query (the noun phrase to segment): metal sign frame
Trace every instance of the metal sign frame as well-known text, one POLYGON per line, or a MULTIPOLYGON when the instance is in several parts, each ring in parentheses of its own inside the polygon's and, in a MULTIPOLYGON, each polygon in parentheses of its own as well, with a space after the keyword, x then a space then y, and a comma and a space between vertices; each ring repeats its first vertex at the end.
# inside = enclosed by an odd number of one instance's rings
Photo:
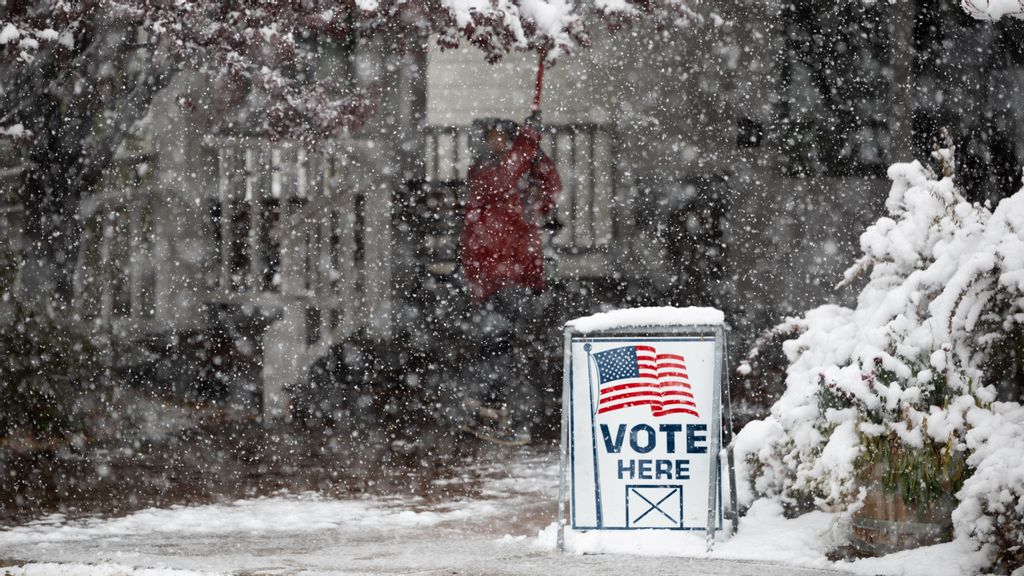
POLYGON ((711 459, 709 485, 708 511, 706 527, 708 552, 712 549, 714 542, 720 485, 719 479, 723 453, 726 457, 731 507, 726 516, 732 521, 730 534, 735 534, 738 527, 737 502, 730 393, 727 366, 727 337, 723 325, 684 325, 645 327, 624 327, 585 333, 577 333, 570 324, 564 327, 564 349, 560 462, 559 469, 558 517, 557 547, 560 552, 565 550, 565 529, 567 522, 566 506, 567 494, 570 488, 567 473, 570 445, 570 429, 569 414, 573 342, 609 337, 650 338, 663 338, 667 336, 681 336, 713 339, 715 346, 713 395, 711 430, 709 436, 709 455, 711 459))

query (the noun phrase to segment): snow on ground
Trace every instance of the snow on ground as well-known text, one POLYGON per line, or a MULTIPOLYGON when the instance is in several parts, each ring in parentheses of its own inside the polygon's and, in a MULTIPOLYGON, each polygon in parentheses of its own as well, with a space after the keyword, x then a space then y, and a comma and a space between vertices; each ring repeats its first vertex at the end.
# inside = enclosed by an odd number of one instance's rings
MULTIPOLYGON (((745 517, 741 518, 740 529, 734 537, 720 536, 712 553, 707 552, 704 536, 692 533, 676 534, 665 532, 657 533, 641 547, 624 541, 619 533, 566 534, 566 548, 578 554, 602 551, 624 554, 672 556, 740 561, 761 561, 812 569, 835 570, 865 575, 934 576, 960 576, 978 573, 985 564, 985 555, 974 550, 973 544, 964 540, 899 553, 880 558, 868 558, 850 562, 831 562, 826 557, 827 552, 841 543, 837 539, 840 529, 834 516, 823 512, 812 512, 795 519, 788 519, 783 516, 781 505, 773 501, 759 500, 753 504, 745 517)), ((555 548, 556 530, 552 523, 537 539, 550 550, 555 548)))
POLYGON ((649 574, 690 573, 758 576, 835 574, 840 573, 949 576, 973 572, 981 559, 958 542, 856 563, 831 563, 824 557, 835 529, 832 516, 818 512, 795 519, 784 519, 778 506, 766 501, 756 502, 742 522, 738 536, 720 541, 712 553, 705 552, 703 536, 660 533, 642 549, 625 544, 622 535, 567 534, 568 555, 555 552, 555 503, 557 492, 557 463, 555 455, 524 452, 461 470, 454 477, 437 480, 438 489, 474 478, 485 478, 479 493, 440 502, 427 502, 421 498, 357 497, 348 500, 330 499, 311 493, 260 498, 221 504, 143 510, 123 517, 70 520, 58 515, 0 531, 0 569, 17 576, 81 575, 86 576, 189 576, 197 574, 508 574, 525 575, 620 574, 626 564, 633 573, 649 574), (616 554, 586 554, 602 548, 616 554))
POLYGON ((94 564, 33 563, 20 567, 6 568, 7 574, 14 576, 155 576, 211 576, 211 573, 182 570, 154 568, 137 568, 121 564, 112 564, 106 563, 94 564))

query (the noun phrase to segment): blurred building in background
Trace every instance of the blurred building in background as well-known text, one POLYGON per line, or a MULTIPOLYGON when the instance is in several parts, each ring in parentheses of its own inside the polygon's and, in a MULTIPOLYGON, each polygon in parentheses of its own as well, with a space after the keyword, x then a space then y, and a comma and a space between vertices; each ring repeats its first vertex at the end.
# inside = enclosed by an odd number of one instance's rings
MULTIPOLYGON (((884 172, 890 163, 925 158, 941 128, 948 128, 962 153, 960 176, 979 201, 995 202, 1019 188, 1024 136, 1024 22, 977 23, 947 0, 865 5, 802 0, 782 6, 738 1, 724 4, 689 30, 596 30, 592 48, 565 57, 546 74, 544 147, 558 164, 565 187, 557 209, 562 227, 548 240, 552 290, 573 296, 565 314, 614 305, 713 305, 727 311, 736 352, 787 314, 838 297, 833 288, 858 251, 858 235, 880 212, 888 187, 884 172)), ((86 201, 80 216, 84 231, 76 281, 76 310, 94 330, 143 342, 150 353, 172 359, 139 361, 138 378, 205 382, 214 392, 279 417, 287 412, 289 388, 309 379, 309 367, 333 346, 354 334, 384 341, 425 322, 422 307, 440 292, 458 300, 457 242, 463 184, 474 144, 471 120, 489 115, 521 119, 528 113, 536 56, 512 56, 492 67, 472 48, 444 52, 427 43, 400 56, 384 52, 375 42, 354 42, 326 53, 323 73, 342 75, 355 86, 374 86, 383 95, 375 119, 356 134, 311 148, 295 142, 270 142, 245 131, 215 135, 206 128, 218 111, 198 78, 182 76, 159 98, 136 145, 122 152, 101 193, 86 201)), ((0 165, 0 219, 6 236, 16 236, 19 211, 9 183, 19 168, 10 151, 0 165)))

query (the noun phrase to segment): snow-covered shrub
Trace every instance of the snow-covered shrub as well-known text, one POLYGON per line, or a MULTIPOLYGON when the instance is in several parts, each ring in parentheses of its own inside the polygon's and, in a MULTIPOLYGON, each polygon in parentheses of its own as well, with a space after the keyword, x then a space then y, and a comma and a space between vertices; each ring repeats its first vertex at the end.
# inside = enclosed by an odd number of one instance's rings
POLYGON ((1024 407, 1017 403, 993 403, 990 411, 975 410, 968 414, 969 431, 965 437, 971 454, 967 462, 975 471, 966 481, 959 496, 962 504, 952 513, 958 536, 972 537, 981 542, 993 544, 996 551, 995 565, 1006 572, 1024 566, 1024 449, 1024 407))
POLYGON ((785 392, 766 419, 747 426, 737 438, 737 451, 751 490, 745 497, 772 496, 792 505, 811 502, 827 510, 854 510, 869 480, 863 476, 877 462, 884 471, 883 484, 913 506, 925 506, 954 491, 961 502, 953 517, 957 535, 973 537, 1002 551, 999 560, 1006 567, 1022 553, 1007 542, 1022 543, 1024 464, 1024 414, 1017 403, 996 403, 995 379, 1019 371, 1019 351, 1006 351, 1019 345, 1024 321, 1024 191, 1002 201, 995 210, 967 202, 955 186, 952 149, 935 153, 945 171, 941 177, 919 162, 893 165, 888 173, 893 183, 886 205, 888 216, 881 218, 861 236, 862 257, 846 273, 846 284, 868 275, 855 307, 820 306, 778 328, 799 333, 782 345, 789 361, 785 392))
POLYGON ((18 269, 17 253, 0 240, 0 408, 0 443, 6 438, 16 438, 31 445, 39 441, 58 439, 81 431, 83 426, 82 409, 86 395, 94 395, 102 388, 105 376, 102 351, 70 319, 25 305, 14 294, 13 288, 18 269))
POLYGON ((0 438, 17 437, 21 439, 52 440, 81 431, 83 423, 81 411, 83 400, 93 395, 105 383, 102 352, 68 320, 54 317, 41 310, 15 302, 6 311, 4 322, 0 323, 0 407, 0 438))

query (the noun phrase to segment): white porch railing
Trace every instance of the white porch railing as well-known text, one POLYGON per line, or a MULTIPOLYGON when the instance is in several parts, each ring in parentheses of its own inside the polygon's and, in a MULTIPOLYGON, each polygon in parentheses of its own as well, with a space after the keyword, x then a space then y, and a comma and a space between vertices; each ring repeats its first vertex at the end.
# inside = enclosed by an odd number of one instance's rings
MULTIPOLYGON (((543 131, 542 147, 558 166, 564 189, 557 203, 557 215, 563 226, 553 239, 553 245, 562 252, 577 253, 603 248, 623 236, 628 224, 630 186, 618 166, 620 142, 616 131, 608 125, 591 123, 547 124, 543 131)), ((471 126, 429 126, 427 130, 426 155, 426 173, 429 182, 464 181, 478 140, 482 140, 482 135, 474 134, 471 126)))
POLYGON ((219 173, 217 199, 210 213, 218 262, 213 302, 254 306, 281 313, 281 319, 269 328, 264 340, 264 407, 272 415, 284 411, 283 386, 304 380, 308 367, 334 343, 355 331, 386 332, 389 307, 390 270, 388 248, 390 243, 389 196, 371 141, 346 141, 312 150, 293 143, 251 138, 227 138, 210 141, 216 150, 219 173))

